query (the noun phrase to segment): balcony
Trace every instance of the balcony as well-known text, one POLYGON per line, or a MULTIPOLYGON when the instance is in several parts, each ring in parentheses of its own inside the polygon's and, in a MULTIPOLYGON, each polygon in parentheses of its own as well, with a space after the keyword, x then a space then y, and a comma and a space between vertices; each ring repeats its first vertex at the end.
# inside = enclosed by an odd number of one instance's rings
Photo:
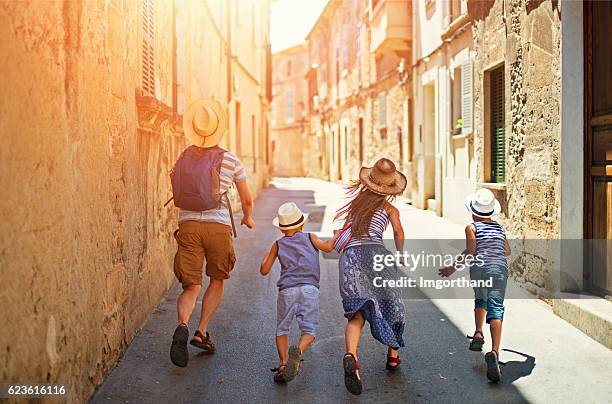
POLYGON ((412 31, 411 14, 411 0, 380 0, 372 3, 371 18, 372 33, 371 42, 372 50, 378 55, 384 52, 394 52, 401 57, 410 57, 412 31))

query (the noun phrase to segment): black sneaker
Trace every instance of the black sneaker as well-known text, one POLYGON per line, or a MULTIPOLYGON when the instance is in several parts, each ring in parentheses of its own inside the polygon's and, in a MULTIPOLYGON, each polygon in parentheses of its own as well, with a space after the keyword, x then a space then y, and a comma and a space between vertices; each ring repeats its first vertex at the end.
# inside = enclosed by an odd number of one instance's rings
POLYGON ((188 327, 184 324, 180 324, 174 331, 172 343, 170 351, 170 355, 172 363, 177 366, 182 367, 186 367, 188 363, 189 358, 187 344, 189 337, 189 332, 188 327))

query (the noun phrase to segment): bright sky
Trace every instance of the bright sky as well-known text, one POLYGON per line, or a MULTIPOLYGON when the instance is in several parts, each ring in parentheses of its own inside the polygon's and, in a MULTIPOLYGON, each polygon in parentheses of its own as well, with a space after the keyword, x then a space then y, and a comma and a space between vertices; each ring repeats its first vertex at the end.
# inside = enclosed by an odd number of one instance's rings
POLYGON ((270 33, 272 48, 272 52, 277 52, 288 48, 302 42, 313 26, 328 0, 277 0, 272 3, 271 8, 271 22, 270 33))

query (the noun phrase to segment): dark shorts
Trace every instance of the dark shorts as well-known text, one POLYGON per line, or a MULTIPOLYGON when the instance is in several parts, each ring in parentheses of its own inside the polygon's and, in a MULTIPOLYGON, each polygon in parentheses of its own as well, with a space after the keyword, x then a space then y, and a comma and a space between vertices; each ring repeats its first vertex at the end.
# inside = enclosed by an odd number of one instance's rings
POLYGON ((178 246, 174 261, 174 273, 184 289, 190 285, 202 285, 204 259, 206 262, 206 275, 213 279, 224 280, 229 278, 236 259, 233 247, 231 227, 223 224, 211 222, 186 221, 179 223, 179 228, 174 234, 178 246))

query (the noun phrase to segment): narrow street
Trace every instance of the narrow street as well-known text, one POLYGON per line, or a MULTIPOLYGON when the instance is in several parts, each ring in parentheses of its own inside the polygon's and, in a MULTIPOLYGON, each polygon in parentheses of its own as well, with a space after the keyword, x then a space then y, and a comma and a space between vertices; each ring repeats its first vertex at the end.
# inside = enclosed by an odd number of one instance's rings
MULTIPOLYGON (((274 341, 278 264, 267 278, 258 274, 260 260, 280 233, 270 224, 278 206, 285 201, 294 201, 312 215, 306 230, 317 232, 324 236, 331 234, 333 213, 343 203, 341 187, 323 181, 302 179, 277 179, 270 188, 263 190, 256 202, 255 214, 256 228, 251 231, 241 227, 234 246, 239 260, 226 287, 225 297, 210 327, 211 334, 218 347, 214 355, 202 354, 190 346, 190 361, 187 368, 174 367, 169 360, 169 347, 176 320, 175 305, 180 286, 175 284, 138 334, 123 357, 92 398, 92 403, 135 402, 287 402, 337 402, 355 399, 344 388, 341 364, 344 347, 343 334, 345 322, 338 290, 337 259, 322 259, 321 282, 320 327, 316 341, 305 357, 302 374, 288 385, 275 385, 269 368, 276 366, 277 359, 274 341)), ((507 316, 502 347, 529 355, 531 359, 509 352, 502 352, 501 359, 505 364, 501 383, 491 386, 485 379, 483 354, 469 351, 465 334, 472 331, 471 314, 472 302, 468 300, 430 300, 415 289, 412 296, 405 300, 407 319, 405 338, 408 346, 400 352, 403 362, 401 372, 389 375, 384 368, 385 349, 364 329, 360 355, 365 392, 358 399, 364 402, 543 402, 612 402, 609 365, 612 360, 612 352, 553 314, 545 303, 535 299, 507 301, 507 316)), ((461 237, 463 227, 410 206, 398 200, 408 237, 461 237)), ((199 312, 198 305, 189 328, 193 332, 199 312)), ((297 338, 297 330, 292 329, 292 338, 297 338)), ((487 330, 486 334, 488 350, 490 338, 487 330)))

